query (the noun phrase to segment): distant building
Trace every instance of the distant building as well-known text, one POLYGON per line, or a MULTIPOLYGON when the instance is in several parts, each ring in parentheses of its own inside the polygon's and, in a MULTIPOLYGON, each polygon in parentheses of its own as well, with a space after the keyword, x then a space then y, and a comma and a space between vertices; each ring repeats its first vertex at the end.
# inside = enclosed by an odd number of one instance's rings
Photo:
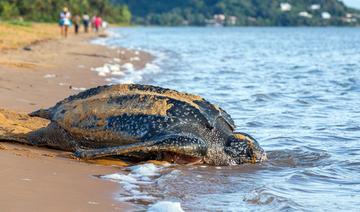
POLYGON ((351 23, 355 23, 357 22, 356 15, 355 15, 351 13, 347 13, 345 17, 342 17, 342 19, 344 22, 351 23))
POLYGON ((227 17, 223 14, 215 14, 213 17, 213 19, 207 20, 206 19, 206 24, 209 26, 223 26, 225 22, 226 18, 227 17))
POLYGON ((301 13, 300 11, 298 15, 302 17, 308 18, 312 18, 312 15, 306 11, 302 11, 301 13))
POLYGON ((317 10, 321 9, 321 5, 317 4, 312 4, 310 7, 311 10, 317 10))
POLYGON ((343 17, 342 20, 347 23, 357 23, 357 19, 355 18, 347 18, 343 17))
POLYGON ((331 19, 331 14, 328 12, 322 12, 321 15, 322 18, 325 19, 331 19))
POLYGON ((286 12, 287 11, 291 11, 292 8, 291 4, 287 3, 281 3, 280 6, 281 11, 286 12))
POLYGON ((227 20, 227 24, 230 25, 236 25, 237 19, 237 17, 235 16, 228 16, 226 20, 227 20))
POLYGON ((224 22, 226 18, 227 17, 223 14, 215 14, 213 17, 215 21, 220 22, 224 22))

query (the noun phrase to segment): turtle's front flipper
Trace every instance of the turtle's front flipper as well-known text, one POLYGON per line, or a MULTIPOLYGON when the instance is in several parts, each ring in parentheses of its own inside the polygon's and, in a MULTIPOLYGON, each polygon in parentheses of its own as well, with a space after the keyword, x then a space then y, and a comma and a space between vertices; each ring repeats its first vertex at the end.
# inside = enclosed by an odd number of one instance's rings
POLYGON ((31 132, 27 134, 27 140, 29 140, 30 141, 32 145, 39 146, 43 146, 62 150, 67 151, 72 151, 76 150, 77 146, 77 144, 70 134, 55 122, 51 122, 48 126, 31 132))
POLYGON ((113 147, 97 149, 89 150, 78 150, 75 152, 75 156, 81 158, 90 159, 108 156, 123 155, 139 152, 146 153, 174 153, 178 155, 182 155, 190 157, 201 157, 205 155, 207 150, 207 145, 202 141, 196 138, 186 136, 178 135, 171 135, 173 136, 158 137, 160 138, 151 141, 139 142, 139 143, 122 146, 113 147))

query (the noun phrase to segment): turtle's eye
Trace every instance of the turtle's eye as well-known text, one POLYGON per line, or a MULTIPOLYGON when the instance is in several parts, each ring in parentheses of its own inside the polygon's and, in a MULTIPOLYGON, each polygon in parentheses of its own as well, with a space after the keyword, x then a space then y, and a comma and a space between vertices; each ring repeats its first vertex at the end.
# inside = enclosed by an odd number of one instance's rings
POLYGON ((254 154, 253 149, 251 148, 247 148, 246 151, 246 157, 248 158, 252 158, 254 154))

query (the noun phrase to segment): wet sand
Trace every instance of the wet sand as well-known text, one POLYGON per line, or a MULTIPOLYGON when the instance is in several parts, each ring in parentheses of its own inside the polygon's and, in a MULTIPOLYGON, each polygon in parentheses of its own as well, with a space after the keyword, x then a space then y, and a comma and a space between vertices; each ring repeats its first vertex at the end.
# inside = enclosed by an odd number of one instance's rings
MULTIPOLYGON (((5 211, 17 211, 22 210, 33 211, 101 211, 125 210, 131 206, 114 201, 115 192, 119 192, 120 186, 114 183, 97 179, 96 175, 112 173, 119 171, 118 167, 86 163, 72 158, 70 153, 1 141, 0 146, 0 182, 0 208, 5 211)), ((119 54, 119 49, 111 49, 101 46, 89 44, 89 40, 95 35, 83 34, 78 36, 71 36, 66 39, 55 39, 38 42, 27 46, 26 50, 22 49, 12 50, 0 50, 0 107, 20 112, 28 113, 39 108, 48 107, 68 96, 79 92, 81 88, 88 88, 100 85, 106 84, 104 78, 99 77, 96 72, 89 71, 93 68, 99 67, 115 58, 121 58, 120 64, 128 63, 135 53, 129 50, 120 49, 124 54, 119 54)), ((143 52, 137 55, 141 60, 132 62, 136 70, 140 69, 152 60, 152 55, 143 52)))
POLYGON ((1 165, 0 176, 1 181, 0 188, 0 208, 4 211, 117 211, 122 211, 130 208, 130 206, 113 200, 116 190, 120 190, 119 185, 99 179, 94 176, 118 171, 116 167, 89 164, 68 159, 70 153, 33 147, 17 144, 6 143, 0 145, 0 167, 1 165))

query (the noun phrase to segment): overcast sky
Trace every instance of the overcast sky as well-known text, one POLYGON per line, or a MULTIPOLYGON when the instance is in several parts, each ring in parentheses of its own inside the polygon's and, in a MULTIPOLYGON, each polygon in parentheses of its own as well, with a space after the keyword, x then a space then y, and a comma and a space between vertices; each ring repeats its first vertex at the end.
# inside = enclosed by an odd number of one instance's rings
POLYGON ((342 1, 346 3, 344 4, 348 4, 347 5, 355 8, 359 8, 360 10, 360 0, 344 0, 342 1))

